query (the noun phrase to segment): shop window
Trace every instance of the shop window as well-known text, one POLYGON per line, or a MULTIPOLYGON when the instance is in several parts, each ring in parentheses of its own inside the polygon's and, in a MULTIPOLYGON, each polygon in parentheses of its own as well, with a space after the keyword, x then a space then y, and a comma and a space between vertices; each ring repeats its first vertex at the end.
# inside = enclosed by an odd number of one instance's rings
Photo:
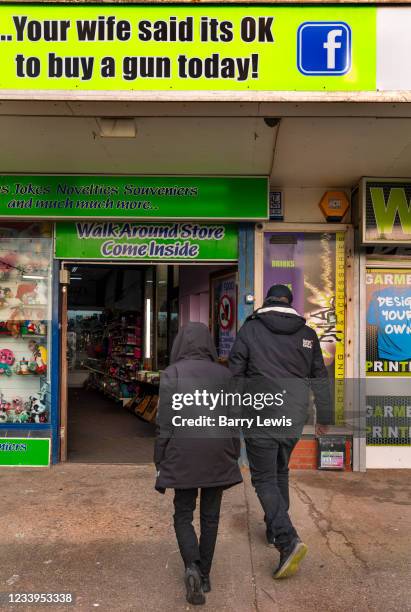
MULTIPOLYGON (((345 232, 325 233, 286 233, 264 232, 264 265, 263 284, 264 296, 272 284, 284 284, 290 287, 294 296, 293 307, 306 318, 307 324, 315 330, 319 338, 325 363, 334 391, 335 424, 340 425, 344 424, 345 331, 345 232)), ((314 409, 310 413, 309 423, 314 423, 314 409)))
POLYGON ((48 366, 50 354, 49 345, 50 340, 51 298, 52 230, 49 224, 27 224, 4 224, 0 226, 0 425, 5 428, 9 424, 47 423, 50 419, 50 372, 48 366))
POLYGON ((367 385, 366 418, 367 444, 381 446, 392 445, 397 446, 411 444, 411 395, 409 390, 411 373, 411 268, 368 268, 366 276, 366 367, 367 385))

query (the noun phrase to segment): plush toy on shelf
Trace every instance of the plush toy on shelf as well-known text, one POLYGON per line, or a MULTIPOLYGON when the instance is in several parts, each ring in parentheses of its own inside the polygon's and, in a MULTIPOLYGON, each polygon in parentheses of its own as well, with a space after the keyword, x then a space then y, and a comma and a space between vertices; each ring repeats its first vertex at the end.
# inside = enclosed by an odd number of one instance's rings
POLYGON ((7 287, 5 288, 0 286, 0 309, 4 308, 8 306, 8 299, 13 296, 12 295, 11 289, 7 287))
POLYGON ((21 375, 28 375, 31 373, 29 369, 29 362, 23 357, 19 362, 19 363, 15 365, 14 370, 16 374, 21 375))
POLYGON ((29 349, 32 351, 32 360, 29 365, 29 369, 36 374, 44 374, 47 370, 47 350, 45 346, 39 344, 33 340, 30 340, 28 344, 29 349))
POLYGON ((29 305, 36 304, 37 300, 37 284, 33 283, 23 283, 18 286, 16 293, 16 298, 21 301, 21 303, 25 305, 29 305))
POLYGON ((46 392, 42 389, 40 392, 29 397, 27 404, 30 417, 30 421, 36 423, 42 423, 47 422, 46 392))
POLYGON ((35 322, 30 320, 26 320, 23 325, 22 328, 22 334, 26 333, 27 334, 35 334, 37 328, 35 322))
POLYGON ((20 312, 19 308, 14 308, 7 322, 6 323, 6 327, 11 336, 16 338, 20 336, 21 325, 20 320, 20 312))
POLYGON ((22 411, 22 412, 18 414, 18 420, 17 422, 21 423, 25 423, 29 422, 30 417, 29 413, 25 410, 22 411))
POLYGON ((15 361, 15 357, 13 352, 9 349, 0 349, 0 375, 11 376, 12 372, 12 367, 15 361))
POLYGON ((17 396, 12 399, 11 404, 13 410, 18 414, 22 413, 24 410, 24 404, 23 399, 19 396, 17 396))

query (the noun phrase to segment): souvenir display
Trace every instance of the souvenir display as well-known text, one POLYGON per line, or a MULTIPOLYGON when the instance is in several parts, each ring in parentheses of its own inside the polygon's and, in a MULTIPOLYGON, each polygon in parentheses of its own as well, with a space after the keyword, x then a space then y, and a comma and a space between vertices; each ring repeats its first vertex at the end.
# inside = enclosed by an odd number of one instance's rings
POLYGON ((44 232, 37 223, 26 223, 18 225, 6 224, 0 228, 0 339, 0 424, 17 423, 42 423, 48 421, 47 397, 45 390, 48 386, 47 377, 47 360, 49 299, 48 292, 51 264, 52 237, 49 227, 44 227, 44 232))
POLYGON ((5 399, 4 394, 0 392, 0 424, 9 423, 42 423, 48 421, 47 394, 45 388, 36 393, 28 396, 25 401, 22 397, 15 397, 10 400, 5 399))

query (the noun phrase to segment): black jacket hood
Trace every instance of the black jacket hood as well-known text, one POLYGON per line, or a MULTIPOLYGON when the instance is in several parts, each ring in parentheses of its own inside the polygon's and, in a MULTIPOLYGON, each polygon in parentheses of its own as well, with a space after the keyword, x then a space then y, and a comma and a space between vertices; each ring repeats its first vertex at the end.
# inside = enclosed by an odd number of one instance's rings
POLYGON ((218 357, 209 329, 205 324, 197 322, 191 322, 181 328, 174 340, 171 353, 170 365, 184 359, 205 360, 217 361, 218 357))
POLYGON ((267 329, 274 333, 289 335, 295 333, 305 326, 306 322, 305 318, 300 315, 290 306, 288 306, 283 303, 269 301, 264 303, 262 307, 256 311, 251 315, 250 319, 257 319, 262 322, 267 329))

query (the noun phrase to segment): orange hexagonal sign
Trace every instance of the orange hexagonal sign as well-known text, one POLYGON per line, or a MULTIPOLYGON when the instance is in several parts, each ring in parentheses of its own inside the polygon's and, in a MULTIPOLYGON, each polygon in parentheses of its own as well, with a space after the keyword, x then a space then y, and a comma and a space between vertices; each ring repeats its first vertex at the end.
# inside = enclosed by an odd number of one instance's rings
POLYGON ((326 191, 319 204, 320 208, 328 222, 340 222, 344 217, 349 209, 350 205, 349 201, 345 192, 339 191, 326 191))

